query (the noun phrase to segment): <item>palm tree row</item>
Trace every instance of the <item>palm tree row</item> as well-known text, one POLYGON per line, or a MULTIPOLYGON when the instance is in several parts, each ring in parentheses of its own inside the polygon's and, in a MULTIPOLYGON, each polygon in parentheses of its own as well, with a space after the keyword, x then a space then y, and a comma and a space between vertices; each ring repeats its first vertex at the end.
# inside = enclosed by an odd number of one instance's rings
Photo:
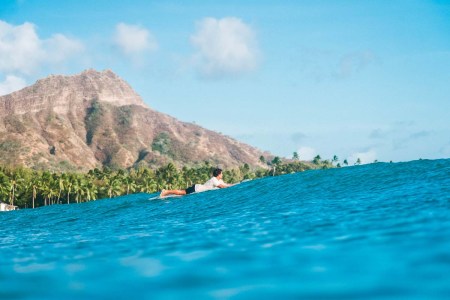
MULTIPOLYGON (((142 166, 136 169, 123 170, 125 169, 113 170, 108 168, 91 170, 87 173, 60 173, 36 170, 20 167, 0 167, 0 201, 24 208, 33 208, 47 205, 77 203, 141 192, 146 193, 152 193, 165 189, 178 189, 185 188, 194 184, 204 182, 210 178, 213 167, 206 161, 202 166, 193 168, 184 167, 180 170, 172 163, 154 170, 142 166)), ((251 169, 249 165, 245 164, 241 167, 224 171, 224 177, 227 182, 238 182, 244 180, 298 172, 314 168, 323 168, 323 164, 316 165, 299 161, 291 162, 283 162, 280 158, 276 158, 267 164, 269 168, 251 169)))
MULTIPOLYGON (((185 188, 195 183, 203 182, 209 179, 213 168, 206 162, 202 167, 177 169, 174 164, 170 163, 156 170, 143 167, 128 170, 94 169, 85 174, 79 173, 59 173, 47 171, 38 171, 22 167, 0 167, 0 200, 16 206, 33 208, 47 205, 84 202, 104 198, 109 198, 138 192, 151 193, 164 189, 185 188)), ((239 181, 244 177, 241 173, 235 170, 225 172, 231 180, 239 181)))

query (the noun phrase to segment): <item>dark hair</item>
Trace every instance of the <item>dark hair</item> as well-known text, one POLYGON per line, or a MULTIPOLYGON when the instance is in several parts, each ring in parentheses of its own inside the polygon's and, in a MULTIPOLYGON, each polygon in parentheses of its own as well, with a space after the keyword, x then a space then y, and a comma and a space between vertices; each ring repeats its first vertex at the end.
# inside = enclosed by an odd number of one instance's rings
POLYGON ((216 177, 222 173, 222 169, 218 168, 216 168, 215 170, 214 168, 213 175, 215 177, 216 177))

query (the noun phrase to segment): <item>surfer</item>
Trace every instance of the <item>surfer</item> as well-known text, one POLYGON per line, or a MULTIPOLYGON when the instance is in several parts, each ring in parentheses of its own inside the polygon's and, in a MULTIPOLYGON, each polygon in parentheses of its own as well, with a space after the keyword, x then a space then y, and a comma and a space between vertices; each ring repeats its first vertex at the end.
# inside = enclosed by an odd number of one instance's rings
POLYGON ((213 172, 213 176, 208 181, 203 184, 195 184, 188 188, 183 190, 162 190, 160 196, 160 197, 164 197, 170 195, 185 195, 190 194, 196 192, 202 192, 215 189, 222 188, 226 188, 234 185, 226 183, 222 180, 223 176, 222 170, 220 168, 216 168, 213 172))

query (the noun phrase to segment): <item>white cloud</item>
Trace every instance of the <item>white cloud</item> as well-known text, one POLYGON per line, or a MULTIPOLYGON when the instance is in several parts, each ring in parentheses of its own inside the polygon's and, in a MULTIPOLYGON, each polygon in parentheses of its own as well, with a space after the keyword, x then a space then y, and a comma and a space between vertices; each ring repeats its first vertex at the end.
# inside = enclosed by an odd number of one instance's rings
POLYGON ((317 152, 314 148, 308 147, 300 147, 297 152, 299 155, 300 160, 313 160, 316 155, 317 157, 317 152))
POLYGON ((259 51, 257 47, 256 38, 252 28, 239 19, 233 17, 221 18, 223 19, 205 18, 197 23, 197 32, 190 37, 191 44, 196 48, 196 52, 194 56, 194 63, 201 75, 205 77, 213 78, 236 75, 254 70, 258 64, 259 51))
POLYGON ((142 27, 135 25, 130 25, 123 23, 119 23, 116 27, 114 41, 116 45, 124 54, 129 55, 136 55, 141 54, 147 51, 154 51, 158 49, 158 44, 156 39, 150 31, 142 27))
POLYGON ((27 75, 31 75, 43 66, 63 63, 67 59, 83 51, 84 47, 81 42, 67 37, 61 34, 56 34, 48 39, 42 39, 37 35, 35 25, 27 22, 21 25, 15 26, 0 20, 0 72, 7 73, 19 73, 27 75))
POLYGON ((84 50, 84 46, 79 40, 70 39, 65 36, 61 34, 54 34, 50 39, 46 40, 45 45, 45 49, 46 53, 49 57, 50 62, 54 64, 61 63, 69 57, 76 55, 84 50))
POLYGON ((26 86, 26 83, 24 79, 9 74, 4 82, 0 82, 0 96, 8 94, 18 90, 21 89, 26 86))
POLYGON ((377 153, 374 151, 376 150, 371 150, 364 152, 360 152, 354 153, 350 156, 348 160, 349 164, 353 164, 357 162, 358 158, 360 159, 362 164, 373 163, 377 158, 377 153))
POLYGON ((37 66, 44 56, 42 46, 42 42, 36 34, 34 25, 30 23, 25 23, 22 25, 14 26, 0 20, 0 72, 13 72, 18 71, 27 74, 31 73, 37 66))

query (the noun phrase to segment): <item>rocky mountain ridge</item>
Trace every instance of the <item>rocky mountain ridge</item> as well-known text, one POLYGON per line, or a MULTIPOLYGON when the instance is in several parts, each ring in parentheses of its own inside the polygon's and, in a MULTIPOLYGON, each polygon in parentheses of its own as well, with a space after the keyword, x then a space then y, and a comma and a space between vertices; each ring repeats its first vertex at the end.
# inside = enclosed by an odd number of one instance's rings
POLYGON ((228 137, 193 124, 179 121, 172 117, 154 110, 147 106, 142 99, 125 81, 109 70, 103 71, 88 70, 73 76, 53 75, 38 81, 33 85, 11 94, 0 97, 0 164, 23 165, 34 168, 58 170, 86 170, 104 166, 126 168, 141 164, 156 167, 172 162, 179 166, 192 166, 206 161, 224 167, 234 167, 246 163, 252 166, 262 166, 259 160, 259 156, 269 154, 228 137))
POLYGON ((74 105, 79 105, 87 101, 98 99, 116 106, 131 105, 136 105, 145 106, 144 102, 138 94, 123 80, 110 70, 100 72, 90 69, 80 74, 71 76, 53 75, 39 80, 33 85, 16 92, 1 97, 0 106, 0 116, 39 112, 45 109, 52 109, 55 113, 62 114, 67 114, 74 105))

